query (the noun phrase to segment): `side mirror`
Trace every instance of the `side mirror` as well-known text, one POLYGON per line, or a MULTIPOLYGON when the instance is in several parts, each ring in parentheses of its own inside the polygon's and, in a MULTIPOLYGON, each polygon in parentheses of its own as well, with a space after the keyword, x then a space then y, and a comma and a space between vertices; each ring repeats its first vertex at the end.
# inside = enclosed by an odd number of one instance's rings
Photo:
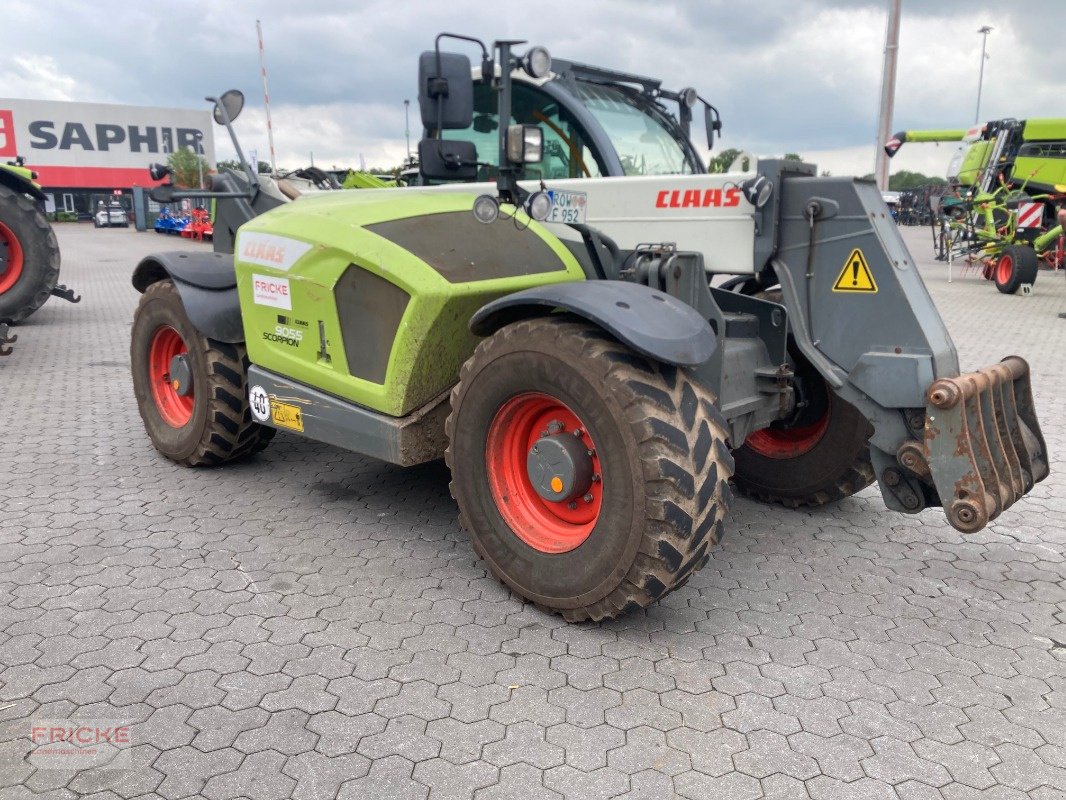
POLYGON ((708 150, 713 150, 715 133, 722 131, 722 124, 717 111, 713 106, 705 103, 704 113, 704 117, 707 139, 707 144, 708 150))
POLYGON ((149 168, 150 178, 154 181, 163 181, 167 176, 172 174, 172 170, 166 165, 158 163, 153 163, 149 168))
POLYGON ((224 92, 216 103, 213 113, 214 121, 220 125, 224 125, 226 120, 223 118, 220 107, 224 108, 230 122, 234 121, 242 111, 245 100, 243 93, 238 90, 235 89, 224 92))
POLYGON ((477 179, 477 151, 473 142, 428 138, 419 141, 418 152, 420 172, 423 177, 434 180, 472 181, 477 179))
POLYGON ((161 204, 169 204, 173 202, 175 187, 169 184, 165 184, 154 188, 149 191, 149 197, 154 201, 161 204))
POLYGON ((422 125, 427 130, 465 129, 471 125, 473 117, 473 82, 470 59, 465 55, 452 53, 429 51, 422 53, 419 60, 419 102, 422 125))

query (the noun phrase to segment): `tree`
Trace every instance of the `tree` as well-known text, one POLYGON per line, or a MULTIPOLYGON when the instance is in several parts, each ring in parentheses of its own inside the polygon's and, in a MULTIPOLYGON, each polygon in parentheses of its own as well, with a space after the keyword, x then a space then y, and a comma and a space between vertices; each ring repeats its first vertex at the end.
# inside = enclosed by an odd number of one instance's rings
POLYGON ((235 159, 230 159, 228 160, 224 160, 218 161, 216 166, 219 171, 227 169, 239 172, 242 172, 242 168, 239 161, 235 159))
POLYGON ((183 148, 169 154, 167 161, 168 165, 173 171, 175 184, 180 187, 199 188, 201 175, 206 176, 210 170, 210 166, 204 158, 195 153, 191 149, 183 148))
POLYGON ((793 153, 785 153, 782 160, 791 161, 802 162, 803 158, 799 154, 793 153))
POLYGON ((944 185, 947 183, 945 179, 933 176, 928 176, 922 173, 904 170, 901 170, 894 174, 890 175, 889 184, 890 191, 901 191, 931 184, 936 185, 944 185))
POLYGON ((711 159, 708 170, 712 173, 722 173, 726 172, 737 158, 744 151, 734 148, 729 148, 722 151, 716 156, 711 159))

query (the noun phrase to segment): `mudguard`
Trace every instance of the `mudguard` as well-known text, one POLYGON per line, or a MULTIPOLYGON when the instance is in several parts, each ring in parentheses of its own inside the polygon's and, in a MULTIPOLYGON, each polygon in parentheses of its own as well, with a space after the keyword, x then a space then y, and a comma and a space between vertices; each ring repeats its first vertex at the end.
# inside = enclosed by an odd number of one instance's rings
POLYGON ((199 331, 209 338, 228 343, 243 342, 245 338, 236 283, 236 278, 232 253, 166 252, 145 257, 136 267, 132 276, 132 285, 142 294, 151 284, 170 278, 178 290, 190 320, 199 331))
POLYGON ((717 346, 716 336, 708 323, 695 309, 665 293, 640 284, 624 281, 597 280, 554 284, 530 289, 507 295, 485 305, 475 313, 470 322, 470 330, 476 335, 487 336, 511 322, 548 314, 558 309, 569 311, 596 324, 633 349, 655 360, 679 366, 696 366, 709 360, 717 346))

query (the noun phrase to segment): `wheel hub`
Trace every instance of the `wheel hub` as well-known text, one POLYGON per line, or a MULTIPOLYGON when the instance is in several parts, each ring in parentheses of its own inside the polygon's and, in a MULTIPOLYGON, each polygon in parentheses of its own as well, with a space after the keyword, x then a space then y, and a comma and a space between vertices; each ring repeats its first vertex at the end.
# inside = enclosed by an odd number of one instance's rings
POLYGON ((591 486, 594 469, 592 455, 580 437, 568 432, 559 432, 542 438, 533 445, 528 454, 526 463, 529 480, 537 494, 545 500, 552 502, 563 502, 584 496, 591 486))
POLYGON ((173 389, 178 396, 185 397, 191 394, 192 390, 192 376, 191 369, 188 362, 187 354, 182 353, 174 356, 170 361, 168 372, 169 380, 173 389))

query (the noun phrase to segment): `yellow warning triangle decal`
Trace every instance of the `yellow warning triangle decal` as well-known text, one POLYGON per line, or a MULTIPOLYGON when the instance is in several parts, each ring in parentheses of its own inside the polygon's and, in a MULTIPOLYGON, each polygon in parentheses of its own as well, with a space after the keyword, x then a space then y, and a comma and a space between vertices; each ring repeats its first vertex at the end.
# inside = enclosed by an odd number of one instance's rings
POLYGON ((877 293, 878 289, 869 266, 860 248, 855 248, 848 257, 838 278, 833 286, 832 291, 838 292, 877 293))

